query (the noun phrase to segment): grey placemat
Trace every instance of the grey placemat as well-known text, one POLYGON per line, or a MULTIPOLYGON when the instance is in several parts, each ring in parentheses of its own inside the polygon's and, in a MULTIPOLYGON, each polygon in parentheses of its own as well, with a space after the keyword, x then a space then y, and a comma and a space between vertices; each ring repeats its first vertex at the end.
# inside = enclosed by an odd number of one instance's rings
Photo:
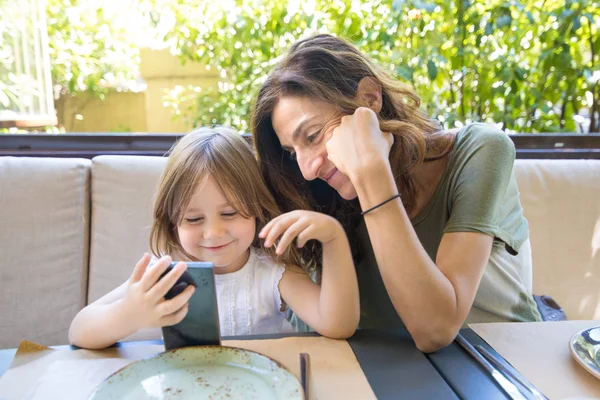
MULTIPOLYGON (((456 342, 452 342, 449 346, 439 351, 426 355, 429 360, 448 384, 461 399, 468 399, 505 400, 509 398, 501 389, 498 385, 477 362, 470 357, 456 342)), ((461 334, 473 345, 481 344, 485 343, 469 328, 461 330, 461 334)))
POLYGON ((406 332, 389 333, 367 330, 359 330, 348 341, 369 383, 378 399, 454 399, 458 398, 450 387, 425 356, 416 348, 412 339, 406 332))

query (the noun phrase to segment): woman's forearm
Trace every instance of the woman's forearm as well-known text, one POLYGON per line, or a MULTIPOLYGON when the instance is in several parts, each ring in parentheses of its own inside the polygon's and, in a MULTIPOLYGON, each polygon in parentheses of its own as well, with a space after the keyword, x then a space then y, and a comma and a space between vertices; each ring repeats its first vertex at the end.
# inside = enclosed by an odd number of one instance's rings
MULTIPOLYGON (((365 215, 365 221, 373 249, 386 290, 397 312, 419 347, 424 350, 434 350, 449 344, 463 321, 458 310, 457 292, 451 281, 446 277, 426 252, 419 240, 401 201, 397 199, 365 215)), ((380 171, 369 173, 379 179, 359 179, 355 185, 363 211, 389 198, 398 192, 389 167, 381 166, 380 171)))
POLYGON ((131 324, 131 319, 127 316, 122 304, 122 299, 108 304, 91 304, 80 311, 76 316, 72 322, 69 331, 69 340, 71 344, 88 349, 99 349, 108 347, 127 336, 132 334, 138 329, 131 324))

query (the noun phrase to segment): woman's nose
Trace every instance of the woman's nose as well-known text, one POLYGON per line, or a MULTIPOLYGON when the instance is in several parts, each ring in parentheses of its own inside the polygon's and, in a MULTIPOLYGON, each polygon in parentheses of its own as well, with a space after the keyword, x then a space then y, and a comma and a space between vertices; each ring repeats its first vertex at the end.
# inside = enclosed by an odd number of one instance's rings
POLYGON ((325 161, 325 154, 314 154, 298 152, 297 155, 297 161, 300 169, 303 176, 305 180, 311 181, 319 177, 320 171, 325 161))

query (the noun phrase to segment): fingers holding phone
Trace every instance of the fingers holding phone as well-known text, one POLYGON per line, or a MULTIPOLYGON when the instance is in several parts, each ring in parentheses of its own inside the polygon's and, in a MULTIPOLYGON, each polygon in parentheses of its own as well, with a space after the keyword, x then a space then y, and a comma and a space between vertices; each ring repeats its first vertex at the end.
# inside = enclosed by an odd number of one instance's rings
POLYGON ((172 298, 164 298, 186 271, 186 266, 183 262, 171 267, 171 258, 167 256, 160 258, 153 266, 149 268, 149 258, 146 254, 135 267, 129 282, 126 293, 122 301, 124 310, 130 317, 135 329, 158 327, 177 323, 183 319, 187 313, 187 304, 195 289, 193 285, 188 285, 177 295, 172 298))

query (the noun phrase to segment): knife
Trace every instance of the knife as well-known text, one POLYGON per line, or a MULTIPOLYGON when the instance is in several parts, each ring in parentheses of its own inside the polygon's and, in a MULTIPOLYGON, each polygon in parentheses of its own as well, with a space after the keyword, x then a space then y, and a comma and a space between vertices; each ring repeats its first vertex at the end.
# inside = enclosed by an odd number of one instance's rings
POLYGON ((491 364, 502 372, 510 379, 517 382, 531 392, 536 400, 548 400, 548 398, 544 395, 520 374, 514 374, 511 370, 507 368, 498 360, 496 356, 481 345, 474 346, 491 364))
POLYGON ((499 371, 490 364, 460 333, 459 332, 455 340, 461 347, 485 369, 509 397, 514 400, 531 400, 521 393, 515 384, 510 381, 499 371))

